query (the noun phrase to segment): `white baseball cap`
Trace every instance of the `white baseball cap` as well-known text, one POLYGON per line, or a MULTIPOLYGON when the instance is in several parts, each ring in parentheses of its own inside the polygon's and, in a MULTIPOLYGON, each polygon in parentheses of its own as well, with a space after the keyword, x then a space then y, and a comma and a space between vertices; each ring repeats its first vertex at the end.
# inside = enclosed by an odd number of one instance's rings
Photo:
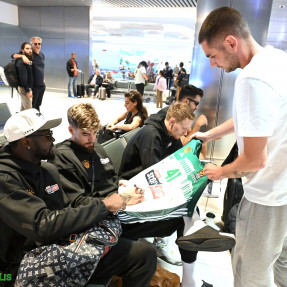
POLYGON ((5 124, 4 129, 4 135, 8 141, 8 142, 12 142, 18 140, 31 134, 38 130, 42 130, 49 129, 56 127, 62 122, 62 118, 48 120, 36 109, 28 109, 15 114, 9 118, 5 124))

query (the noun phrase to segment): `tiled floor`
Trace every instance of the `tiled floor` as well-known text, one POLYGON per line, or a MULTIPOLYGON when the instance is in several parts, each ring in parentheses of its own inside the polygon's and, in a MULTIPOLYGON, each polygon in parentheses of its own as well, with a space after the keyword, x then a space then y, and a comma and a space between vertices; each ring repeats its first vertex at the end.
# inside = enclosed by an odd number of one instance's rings
MULTIPOLYGON (((83 98, 79 99, 74 99, 68 98, 66 94, 62 93, 56 93, 47 91, 44 96, 41 112, 48 117, 62 117, 63 121, 61 125, 54 130, 54 136, 57 142, 61 141, 69 137, 68 126, 66 115, 67 110, 72 104, 80 102, 90 102, 94 105, 102 124, 109 123, 112 119, 116 117, 121 113, 125 111, 123 95, 112 95, 112 99, 104 101, 83 98)), ((231 266, 231 258, 229 252, 224 252, 213 253, 209 252, 199 252, 197 261, 196 262, 196 276, 201 279, 202 279, 216 287, 229 287, 233 286, 233 282, 231 266)), ((204 193, 198 204, 203 215, 207 212, 212 211, 216 216, 216 222, 220 222, 223 206, 223 197, 226 185, 226 181, 220 182, 214 182, 211 197, 208 193, 204 193)), ((12 113, 19 111, 20 104, 20 100, 14 91, 14 98, 11 98, 11 92, 9 88, 0 86, 0 102, 6 102, 8 103, 12 113)), ((172 265, 166 264, 161 261, 165 268, 173 272, 178 273, 181 277, 181 267, 176 267, 172 265)), ((144 103, 148 110, 149 114, 156 112, 157 110, 154 102, 144 103)))

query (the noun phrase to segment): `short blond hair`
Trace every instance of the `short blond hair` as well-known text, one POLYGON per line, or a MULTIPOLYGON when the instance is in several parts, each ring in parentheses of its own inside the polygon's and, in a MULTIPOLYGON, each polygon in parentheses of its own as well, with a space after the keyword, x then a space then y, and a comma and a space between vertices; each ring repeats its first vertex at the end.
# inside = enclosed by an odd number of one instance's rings
POLYGON ((195 118, 195 115, 187 104, 179 102, 175 102, 177 103, 172 104, 168 110, 168 111, 166 115, 166 120, 168 120, 168 121, 172 118, 173 118, 177 121, 175 122, 181 122, 187 119, 192 120, 196 119, 195 118))
POLYGON ((77 128, 89 130, 98 130, 101 128, 101 124, 98 116, 92 104, 88 103, 78 103, 80 104, 75 104, 69 108, 67 113, 69 125, 75 128, 77 128))

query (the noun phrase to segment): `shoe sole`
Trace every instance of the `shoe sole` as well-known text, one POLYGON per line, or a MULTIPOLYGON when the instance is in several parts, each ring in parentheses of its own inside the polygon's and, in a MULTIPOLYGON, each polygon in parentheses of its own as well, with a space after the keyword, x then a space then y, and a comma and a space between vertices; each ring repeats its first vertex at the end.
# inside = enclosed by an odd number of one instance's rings
POLYGON ((176 240, 176 244, 181 248, 190 251, 200 251, 219 252, 229 250, 233 248, 235 244, 235 240, 233 238, 229 237, 222 237, 220 238, 210 239, 203 241, 205 242, 197 243, 184 239, 179 238, 176 240))

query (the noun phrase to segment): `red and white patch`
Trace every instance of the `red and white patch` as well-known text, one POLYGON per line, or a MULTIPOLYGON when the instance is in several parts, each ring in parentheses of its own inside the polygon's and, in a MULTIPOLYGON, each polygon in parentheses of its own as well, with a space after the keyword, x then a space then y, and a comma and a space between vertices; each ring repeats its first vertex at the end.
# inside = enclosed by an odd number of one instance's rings
POLYGON ((54 184, 56 185, 47 186, 45 189, 45 191, 49 194, 51 194, 58 190, 59 190, 59 188, 58 184, 54 184))

